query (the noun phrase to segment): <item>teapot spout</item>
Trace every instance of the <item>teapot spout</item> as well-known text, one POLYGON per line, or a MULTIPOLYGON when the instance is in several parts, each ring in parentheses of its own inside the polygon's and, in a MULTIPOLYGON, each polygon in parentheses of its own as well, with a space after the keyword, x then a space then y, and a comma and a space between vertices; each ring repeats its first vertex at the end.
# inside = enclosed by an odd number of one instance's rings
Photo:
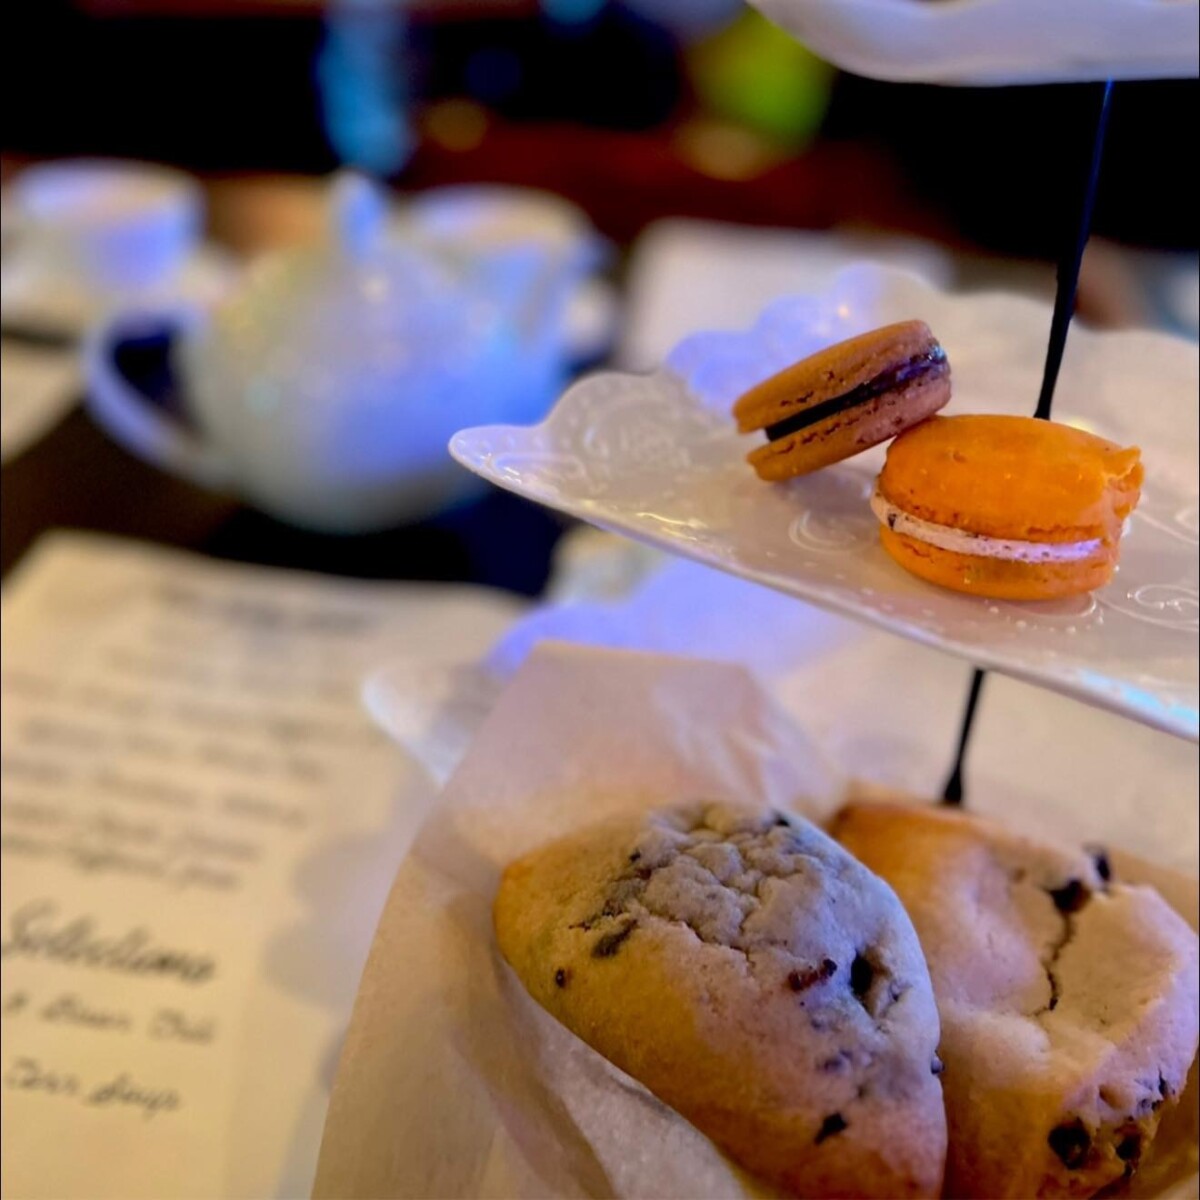
POLYGON ((330 239, 342 252, 355 259, 367 258, 378 249, 386 228, 389 209, 389 198, 386 191, 379 183, 359 171, 343 169, 334 174, 330 187, 328 206, 328 224, 330 239))

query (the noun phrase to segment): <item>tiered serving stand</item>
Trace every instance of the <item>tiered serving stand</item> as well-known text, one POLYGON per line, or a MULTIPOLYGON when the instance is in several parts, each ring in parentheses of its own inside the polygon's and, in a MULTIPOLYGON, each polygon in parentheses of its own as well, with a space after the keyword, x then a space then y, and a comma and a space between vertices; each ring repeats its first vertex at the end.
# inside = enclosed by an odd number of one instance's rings
POLYGON ((1190 740, 1198 741, 1197 396, 1199 371, 1195 346, 1154 333, 1071 330, 1077 280, 1090 225, 1114 80, 1195 76, 1198 69, 1200 4, 1189 0, 752 0, 765 14, 836 65, 878 79, 957 85, 1076 83, 1096 92, 1095 119, 1079 193, 1077 224, 1064 233, 1054 308, 1005 295, 952 296, 902 273, 865 263, 845 273, 827 295, 777 302, 751 330, 690 337, 653 376, 603 374, 584 379, 565 394, 541 426, 466 429, 452 440, 451 451, 462 464, 500 486, 564 512, 958 655, 976 665, 944 797, 961 803, 963 762, 986 668, 1012 674, 1190 740), (925 318, 946 346, 955 371, 955 410, 1052 414, 1143 450, 1147 473, 1143 500, 1131 521, 1117 578, 1096 594, 1051 603, 1012 604, 950 594, 908 578, 884 557, 865 499, 882 456, 876 451, 784 487, 762 485, 747 468, 727 409, 740 390, 808 351, 872 326, 910 317, 925 318))

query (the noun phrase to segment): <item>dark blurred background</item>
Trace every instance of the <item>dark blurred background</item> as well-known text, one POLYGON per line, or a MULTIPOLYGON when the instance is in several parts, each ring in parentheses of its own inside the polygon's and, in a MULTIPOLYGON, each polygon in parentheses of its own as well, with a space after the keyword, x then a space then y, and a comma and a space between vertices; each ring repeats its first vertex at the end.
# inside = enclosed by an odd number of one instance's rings
MULTIPOLYGON (((952 251, 961 287, 1011 287, 1049 298, 1054 284, 1050 266, 1075 225, 1102 85, 973 89, 883 84, 839 73, 735 0, 201 0, 12 0, 3 7, 6 60, 0 173, 6 183, 27 164, 62 156, 94 155, 175 163, 201 177, 211 241, 241 259, 311 239, 324 222, 325 175, 340 164, 362 167, 407 192, 454 183, 499 182, 549 190, 574 201, 616 248, 608 273, 619 290, 637 235, 661 218, 685 216, 755 226, 911 235, 952 251)), ((341 539, 304 533, 166 475, 121 450, 77 410, 4 472, 0 568, 7 569, 48 527, 77 525, 167 542, 230 558, 356 575, 483 581, 535 595, 544 587, 562 520, 497 491, 473 508, 378 535, 341 539)), ((1079 294, 1079 314, 1099 326, 1167 324, 1194 337, 1195 314, 1167 315, 1161 281, 1183 270, 1193 297, 1197 227, 1197 81, 1117 85, 1096 218, 1079 294)))
MULTIPOLYGON (((624 243, 651 219, 668 214, 812 227, 860 224, 936 236, 943 241, 1024 256, 1051 256, 1076 197, 1075 183, 1097 100, 1097 85, 971 89, 882 84, 831 72, 728 0, 640 0, 635 6, 589 0, 384 4, 352 0, 39 0, 5 4, 4 149, 7 158, 92 154, 157 159, 208 172, 324 172, 341 161, 357 161, 407 186, 486 178, 551 187, 584 206, 604 232, 624 243)), ((1197 82, 1121 83, 1116 92, 1096 232, 1133 245, 1178 249, 1197 247, 1197 175, 1190 160, 1197 137, 1197 82)))

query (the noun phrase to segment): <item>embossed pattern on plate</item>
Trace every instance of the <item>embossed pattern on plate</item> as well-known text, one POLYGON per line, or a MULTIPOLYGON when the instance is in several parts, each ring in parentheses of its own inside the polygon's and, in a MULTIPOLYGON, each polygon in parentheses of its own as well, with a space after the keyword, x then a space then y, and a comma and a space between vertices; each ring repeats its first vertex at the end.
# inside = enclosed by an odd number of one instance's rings
POLYGON ((769 307, 750 331, 694 335, 673 351, 667 366, 652 375, 597 374, 573 386, 539 427, 482 427, 457 433, 450 449, 459 462, 500 486, 605 528, 648 542, 998 670, 1068 694, 1197 741, 1200 588, 1198 584, 1197 397, 1200 369, 1193 344, 1150 332, 1100 333, 1077 327, 1069 339, 1055 415, 1123 443, 1141 445, 1147 471, 1145 492, 1124 540, 1121 566, 1112 584, 1092 595, 1051 603, 1024 604, 971 598, 930 586, 904 573, 882 552, 867 497, 883 457, 882 447, 812 476, 782 485, 763 484, 743 461, 754 440, 737 436, 727 409, 741 390, 812 349, 885 322, 913 317, 926 319, 946 347, 952 366, 955 396, 946 412, 984 411, 1029 413, 1036 398, 1050 314, 1048 305, 1006 294, 949 294, 903 272, 863 264, 842 272, 827 295, 783 300, 769 307))

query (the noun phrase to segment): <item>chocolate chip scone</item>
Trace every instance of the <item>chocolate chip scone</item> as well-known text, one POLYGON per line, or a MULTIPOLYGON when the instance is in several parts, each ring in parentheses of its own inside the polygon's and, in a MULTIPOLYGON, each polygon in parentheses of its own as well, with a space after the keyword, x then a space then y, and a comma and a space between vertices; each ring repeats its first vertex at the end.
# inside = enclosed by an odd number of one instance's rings
POLYGON ((493 909, 499 947, 532 996, 572 1031, 690 1121, 743 1166, 800 1197, 931 1197, 939 1194, 947 1145, 937 1054, 938 1020, 928 972, 910 921, 891 890, 812 824, 794 816, 718 804, 697 803, 598 826, 540 849, 506 869, 493 909))
POLYGON ((830 829, 842 844, 894 887, 916 926, 930 968, 941 1017, 943 1076, 950 1140, 946 1176, 947 1195, 970 1197, 1085 1197, 1133 1173, 1156 1131, 1165 1105, 1178 1098, 1197 1048, 1198 952, 1196 933, 1150 887, 1121 885, 1102 852, 1064 851, 1028 840, 978 818, 929 806, 854 804, 840 812, 830 829))

